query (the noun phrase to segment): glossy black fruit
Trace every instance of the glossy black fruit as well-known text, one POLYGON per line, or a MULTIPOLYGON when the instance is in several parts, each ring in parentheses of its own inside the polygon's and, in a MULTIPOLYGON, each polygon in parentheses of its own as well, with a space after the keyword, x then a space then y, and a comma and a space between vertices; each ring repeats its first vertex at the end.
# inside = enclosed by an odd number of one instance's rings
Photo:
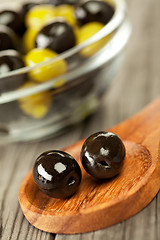
POLYGON ((111 132, 102 131, 100 132, 94 133, 94 134, 87 138, 82 147, 81 154, 81 158, 82 164, 84 168, 88 173, 94 177, 99 179, 103 179, 110 178, 115 176, 120 172, 122 168, 125 155, 125 149, 124 145, 119 137, 115 134, 111 132))
POLYGON ((97 0, 88 0, 84 1, 81 1, 76 5, 75 10, 75 16, 81 26, 89 22, 100 22, 104 24, 107 24, 110 20, 112 17, 114 13, 114 9, 110 4, 105 1, 97 0))
POLYGON ((0 25, 0 51, 6 50, 9 49, 16 49, 18 45, 18 41, 15 33, 10 28, 6 26, 0 25))
POLYGON ((56 20, 58 21, 54 21, 46 25, 41 29, 36 38, 35 42, 35 46, 38 48, 48 48, 58 53, 60 53, 71 48, 75 45, 75 37, 73 29, 71 25, 70 25, 66 22, 62 20, 56 20))
POLYGON ((21 54, 15 50, 5 50, 0 52, 0 93, 3 92, 17 89, 19 87, 26 81, 26 74, 20 74, 11 76, 3 77, 4 74, 6 74, 11 71, 19 69, 23 67, 24 67, 24 62, 23 62, 21 54))
POLYGON ((15 9, 16 7, 13 9, 6 9, 0 10, 0 25, 4 25, 9 27, 13 30, 18 34, 21 29, 23 25, 23 16, 20 8, 18 6, 18 9, 15 9))
POLYGON ((81 170, 78 164, 74 158, 70 155, 69 154, 62 151, 54 150, 52 151, 48 151, 41 154, 37 159, 34 165, 33 170, 33 177, 36 184, 37 184, 41 191, 50 196, 56 198, 65 198, 69 197, 74 194, 77 190, 81 181, 81 170))

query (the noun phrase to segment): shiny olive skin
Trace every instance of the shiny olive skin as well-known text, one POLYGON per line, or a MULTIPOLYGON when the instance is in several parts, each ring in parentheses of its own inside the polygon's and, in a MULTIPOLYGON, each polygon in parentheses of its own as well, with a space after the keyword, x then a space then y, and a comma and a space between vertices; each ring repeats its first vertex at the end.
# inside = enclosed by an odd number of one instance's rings
POLYGON ((48 48, 55 52, 60 53, 71 48, 75 45, 75 37, 73 29, 71 25, 66 22, 62 20, 56 20, 58 21, 54 21, 46 25, 41 29, 36 38, 35 43, 35 47, 40 48, 48 48))
MULTIPOLYGON (((21 55, 18 51, 14 50, 3 50, 5 51, 0 51, 0 77, 1 75, 1 74, 5 74, 11 71, 19 69, 24 67, 24 63, 21 55)), ((19 87, 26 81, 26 74, 18 74, 20 75, 11 76, 0 78, 0 93, 3 92, 17 89, 19 87)))
POLYGON ((22 9, 7 9, 3 10, 0 10, 0 25, 4 25, 9 27, 13 30, 18 34, 21 29, 23 26, 23 16, 21 10, 22 9))
POLYGON ((81 170, 78 164, 74 158, 72 156, 65 152, 56 150, 52 150, 43 153, 37 158, 35 163, 33 167, 33 177, 35 182, 38 186, 41 191, 50 196, 54 198, 61 198, 59 199, 67 198, 73 195, 77 190, 80 184, 81 180, 81 170))
POLYGON ((114 9, 110 4, 105 1, 99 0, 84 0, 84 1, 77 2, 79 3, 75 6, 75 16, 80 25, 83 25, 89 22, 100 22, 104 24, 107 24, 110 20, 112 17, 114 13, 114 9))
MULTIPOLYGON (((29 72, 30 77, 36 82, 43 82, 55 77, 56 77, 66 72, 67 70, 67 65, 65 61, 61 58, 58 58, 60 59, 56 61, 41 67, 38 67, 29 72)), ((46 61, 47 61, 52 58, 57 56, 58 54, 55 52, 47 48, 42 49, 38 48, 35 48, 28 52, 24 58, 24 59, 26 66, 33 66, 41 62, 46 61)))
POLYGON ((122 168, 125 156, 126 150, 125 152, 125 147, 123 143, 119 137, 115 134, 111 132, 102 131, 93 134, 87 138, 82 147, 81 154, 81 158, 82 164, 85 170, 92 176, 98 179, 105 179, 113 177, 120 173, 120 172, 122 168))
POLYGON ((18 45, 18 42, 15 32, 10 29, 9 27, 1 25, 0 28, 0 51, 1 51, 9 49, 16 49, 18 45))

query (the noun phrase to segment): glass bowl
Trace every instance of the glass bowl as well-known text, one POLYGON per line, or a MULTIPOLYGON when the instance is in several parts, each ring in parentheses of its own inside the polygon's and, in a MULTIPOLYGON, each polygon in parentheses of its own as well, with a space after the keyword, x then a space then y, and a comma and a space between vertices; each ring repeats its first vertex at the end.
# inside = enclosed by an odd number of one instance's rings
POLYGON ((127 14, 126 4, 124 0, 114 0, 115 13, 109 23, 104 26, 101 30, 83 43, 72 48, 47 61, 40 63, 33 67, 26 67, 3 74, 1 74, 0 79, 5 78, 18 78, 25 74, 29 76, 40 70, 56 66, 56 69, 61 69, 61 65, 58 65, 63 58, 67 64, 67 71, 59 75, 44 82, 37 84, 33 83, 28 76, 28 83, 23 87, 6 92, 0 93, 0 143, 4 143, 18 141, 24 141, 40 139, 56 135, 68 127, 80 122, 96 110, 101 102, 101 98, 108 88, 119 68, 123 55, 124 49, 129 39, 131 32, 131 26, 127 14))

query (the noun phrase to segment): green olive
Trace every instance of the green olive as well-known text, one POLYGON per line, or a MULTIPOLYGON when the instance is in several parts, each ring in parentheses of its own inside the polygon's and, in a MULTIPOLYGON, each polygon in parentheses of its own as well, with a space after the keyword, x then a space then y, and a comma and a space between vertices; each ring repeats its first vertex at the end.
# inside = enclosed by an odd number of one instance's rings
MULTIPOLYGON (((86 24, 80 28, 77 34, 77 45, 82 43, 86 41, 86 40, 90 38, 95 34, 99 32, 104 26, 104 24, 97 22, 91 22, 86 24)), ((110 39, 110 35, 109 35, 105 37, 96 42, 91 44, 86 47, 83 48, 80 53, 82 56, 87 57, 91 56, 101 49, 109 40, 110 39)))
POLYGON ((58 54, 51 50, 47 49, 41 49, 35 48, 28 52, 24 58, 24 59, 26 66, 34 67, 35 65, 35 68, 29 72, 30 77, 35 81, 38 82, 43 82, 54 78, 55 77, 59 76, 67 71, 67 65, 65 61, 66 60, 60 59, 55 62, 47 64, 44 66, 40 67, 36 67, 36 64, 40 63, 44 61, 47 61, 57 56, 58 54))
MULTIPOLYGON (((51 95, 49 91, 46 91, 42 92, 27 96, 22 98, 18 100, 19 102, 20 109, 27 115, 32 117, 36 119, 40 119, 44 117, 48 112, 50 108, 52 100, 52 99, 51 95)), ((22 89, 35 86, 36 84, 32 82, 27 82, 20 88, 22 89)))
POLYGON ((51 5, 40 4, 42 5, 37 5, 31 8, 26 15, 25 20, 26 26, 29 28, 39 29, 40 28, 47 22, 51 20, 55 17, 56 14, 55 7, 51 5))

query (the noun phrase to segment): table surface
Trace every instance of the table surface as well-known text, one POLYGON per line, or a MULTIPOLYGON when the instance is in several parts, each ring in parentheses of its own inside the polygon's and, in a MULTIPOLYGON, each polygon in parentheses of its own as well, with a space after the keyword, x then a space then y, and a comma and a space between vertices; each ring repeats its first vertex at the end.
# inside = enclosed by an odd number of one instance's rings
POLYGON ((153 100, 159 95, 160 91, 160 29, 159 25, 160 21, 160 0, 140 0, 128 1, 128 13, 132 23, 133 31, 130 41, 126 48, 125 57, 121 68, 116 77, 115 81, 103 98, 101 105, 95 114, 77 127, 73 129, 61 136, 41 142, 33 143, 15 143, 0 147, 0 210, 0 238, 4 240, 22 240, 26 239, 31 240, 49 240, 53 239, 58 240, 80 240, 119 239, 123 239, 138 240, 136 239, 155 240, 160 239, 159 231, 160 227, 160 193, 154 199, 147 207, 137 214, 129 219, 120 223, 102 230, 89 233, 72 235, 50 234, 39 230, 33 227, 24 217, 18 202, 18 191, 22 180, 31 168, 33 164, 34 159, 42 152, 49 149, 60 149, 79 140, 88 136, 92 133, 110 127, 131 116, 139 111, 147 104, 153 100))

